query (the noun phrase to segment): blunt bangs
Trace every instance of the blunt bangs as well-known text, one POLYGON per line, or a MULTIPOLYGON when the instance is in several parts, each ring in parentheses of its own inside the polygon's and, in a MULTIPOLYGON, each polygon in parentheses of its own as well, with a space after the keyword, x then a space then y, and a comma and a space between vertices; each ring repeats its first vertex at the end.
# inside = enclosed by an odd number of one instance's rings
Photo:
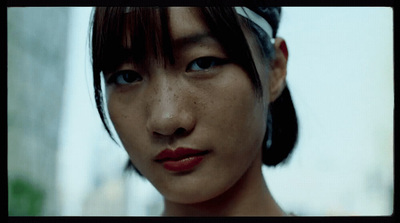
POLYGON ((162 59, 164 60, 169 59, 170 63, 174 61, 171 48, 170 36, 168 30, 168 17, 166 8, 136 8, 112 7, 110 8, 97 8, 94 17, 92 43, 92 52, 93 66, 96 66, 98 71, 109 72, 115 71, 121 63, 128 62, 142 63, 152 55, 158 60, 162 59))

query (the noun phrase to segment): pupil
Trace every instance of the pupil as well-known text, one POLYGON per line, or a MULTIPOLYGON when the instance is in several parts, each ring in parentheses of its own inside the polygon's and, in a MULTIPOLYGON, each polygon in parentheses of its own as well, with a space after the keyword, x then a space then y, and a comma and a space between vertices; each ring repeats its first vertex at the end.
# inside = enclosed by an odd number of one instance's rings
POLYGON ((133 75, 129 73, 125 73, 124 75, 123 73, 123 79, 127 82, 133 82, 135 80, 134 75, 133 75))
POLYGON ((198 62, 199 67, 202 68, 208 68, 212 65, 212 61, 213 62, 211 58, 202 58, 204 59, 200 59, 198 62))

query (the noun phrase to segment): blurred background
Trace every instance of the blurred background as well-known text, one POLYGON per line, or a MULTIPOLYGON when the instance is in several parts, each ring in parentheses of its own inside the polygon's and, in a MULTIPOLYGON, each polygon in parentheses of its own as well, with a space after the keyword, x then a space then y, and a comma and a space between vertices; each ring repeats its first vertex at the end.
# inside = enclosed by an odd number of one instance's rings
MULTIPOLYGON (((278 35, 286 39, 289 51, 288 79, 299 121, 299 137, 297 146, 290 160, 284 164, 274 168, 263 167, 263 172, 272 194, 285 211, 304 216, 337 215, 390 215, 393 211, 393 112, 394 108, 393 33, 393 12, 391 8, 369 7, 346 8, 284 7, 278 35)), ((149 182, 133 173, 124 173, 124 167, 128 159, 126 152, 111 140, 103 128, 95 107, 91 83, 90 52, 88 46, 90 7, 7 8, 8 84, 7 118, 8 126, 8 215, 82 216, 91 215, 121 215, 140 216, 159 215, 163 208, 162 197, 149 182)))

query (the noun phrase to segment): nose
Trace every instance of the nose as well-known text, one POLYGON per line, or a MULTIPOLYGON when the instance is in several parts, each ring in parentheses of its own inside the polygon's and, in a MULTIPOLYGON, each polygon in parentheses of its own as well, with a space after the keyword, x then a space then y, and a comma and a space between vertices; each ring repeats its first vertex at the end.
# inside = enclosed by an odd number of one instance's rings
POLYGON ((189 134, 195 128, 195 121, 193 111, 187 99, 188 93, 178 87, 178 83, 169 83, 163 80, 162 84, 155 85, 153 88, 148 107, 148 112, 147 129, 153 136, 165 136, 169 137, 176 136, 181 136, 189 134))

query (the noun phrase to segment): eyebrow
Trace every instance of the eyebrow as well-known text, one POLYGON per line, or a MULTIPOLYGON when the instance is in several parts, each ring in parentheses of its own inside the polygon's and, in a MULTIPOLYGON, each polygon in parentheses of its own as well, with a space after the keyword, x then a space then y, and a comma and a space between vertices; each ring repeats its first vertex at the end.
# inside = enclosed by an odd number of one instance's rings
POLYGON ((179 37, 175 39, 172 39, 173 47, 175 49, 181 50, 185 48, 187 48, 193 45, 200 43, 214 42, 216 43, 218 42, 216 38, 208 32, 203 32, 205 33, 198 33, 192 34, 185 36, 179 37))
MULTIPOLYGON (((214 43, 212 44, 218 43, 217 39, 209 32, 200 32, 198 33, 190 34, 188 35, 179 37, 175 39, 171 39, 172 50, 175 51, 183 51, 188 48, 192 47, 200 43, 214 43)), ((143 58, 132 56, 136 54, 132 53, 132 48, 123 47, 120 51, 119 53, 121 56, 120 64, 129 63, 137 63, 143 58)), ((174 59, 171 60, 174 61, 174 59)))

